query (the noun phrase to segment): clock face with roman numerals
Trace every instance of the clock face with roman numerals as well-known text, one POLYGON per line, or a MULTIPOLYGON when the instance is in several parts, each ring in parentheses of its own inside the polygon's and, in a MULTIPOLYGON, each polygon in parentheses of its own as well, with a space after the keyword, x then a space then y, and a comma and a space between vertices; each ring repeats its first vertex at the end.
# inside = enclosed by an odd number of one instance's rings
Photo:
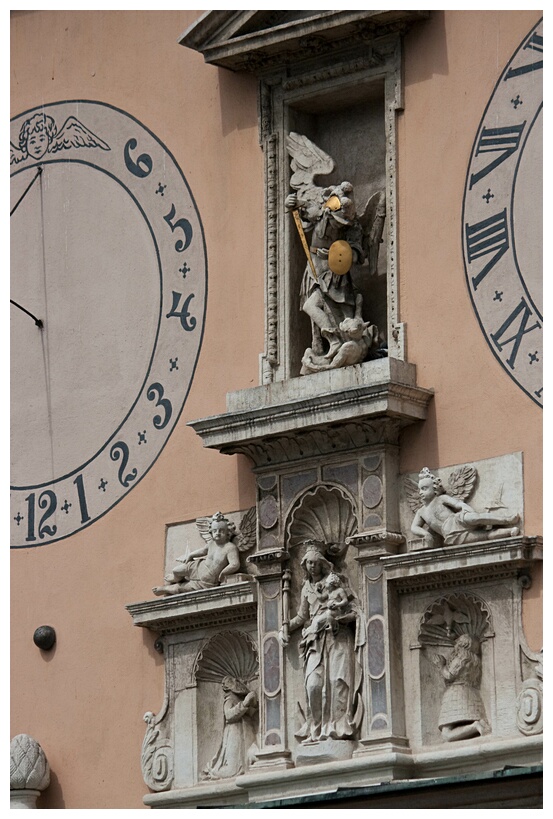
POLYGON ((132 116, 109 105, 90 101, 63 101, 29 110, 12 119, 10 140, 11 206, 11 545, 15 548, 33 547, 60 540, 95 522, 133 489, 153 465, 179 420, 193 378, 202 340, 207 292, 207 263, 202 224, 189 187, 173 156, 155 135, 132 116))
POLYGON ((465 188, 462 237, 467 284, 480 325, 492 352, 516 384, 538 405, 543 406, 542 360, 543 338, 542 276, 542 190, 543 24, 541 20, 524 39, 499 78, 480 124, 473 147, 465 188))

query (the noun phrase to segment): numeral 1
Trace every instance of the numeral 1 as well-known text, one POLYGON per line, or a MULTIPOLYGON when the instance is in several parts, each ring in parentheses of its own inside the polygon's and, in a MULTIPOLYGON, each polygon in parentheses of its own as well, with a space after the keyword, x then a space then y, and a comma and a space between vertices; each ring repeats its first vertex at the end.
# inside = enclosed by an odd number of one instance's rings
POLYGON ((82 474, 79 474, 73 482, 77 488, 80 509, 81 515, 81 523, 83 524, 90 520, 90 516, 88 512, 85 493, 84 488, 84 483, 82 474))
POLYGON ((27 542, 36 541, 36 537, 34 532, 35 520, 35 493, 31 493, 25 500, 28 504, 27 517, 27 525, 28 533, 26 539, 27 542))

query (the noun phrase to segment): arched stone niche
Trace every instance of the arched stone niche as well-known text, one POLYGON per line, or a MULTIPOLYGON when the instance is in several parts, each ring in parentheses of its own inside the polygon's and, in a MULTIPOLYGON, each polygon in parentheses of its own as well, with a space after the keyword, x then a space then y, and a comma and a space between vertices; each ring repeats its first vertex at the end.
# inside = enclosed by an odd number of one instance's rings
POLYGON ((216 633, 204 641, 197 654, 194 667, 196 710, 197 760, 197 781, 205 781, 230 778, 247 772, 247 765, 243 761, 251 755, 249 739, 258 746, 258 686, 259 668, 257 648, 251 636, 245 632, 230 630, 216 633), (247 728, 239 713, 234 713, 230 737, 228 728, 230 710, 239 700, 243 701, 243 693, 234 697, 230 691, 231 701, 225 704, 225 690, 223 684, 230 679, 238 681, 245 690, 255 693, 255 704, 246 716, 247 728), (248 736, 248 748, 243 746, 248 736))
POLYGON ((427 607, 421 619, 419 631, 420 656, 419 673, 422 745, 431 745, 474 738, 492 733, 495 720, 495 697, 493 632, 489 607, 483 599, 473 593, 459 592, 439 596, 427 607))

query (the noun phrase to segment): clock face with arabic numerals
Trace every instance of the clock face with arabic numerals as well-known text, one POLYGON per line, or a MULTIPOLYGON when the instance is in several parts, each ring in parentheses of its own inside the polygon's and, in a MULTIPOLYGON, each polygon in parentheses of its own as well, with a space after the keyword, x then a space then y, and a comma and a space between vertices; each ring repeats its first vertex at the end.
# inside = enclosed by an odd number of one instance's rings
POLYGON ((207 292, 207 260, 202 224, 189 187, 173 156, 154 134, 129 114, 101 102, 63 101, 29 110, 12 119, 10 136, 11 222, 11 547, 34 547, 65 538, 96 521, 133 489, 153 465, 179 419, 193 379, 202 340, 207 292))
POLYGON ((538 405, 543 406, 542 358, 543 340, 542 272, 542 190, 543 24, 541 20, 524 39, 499 78, 477 132, 468 169, 463 208, 463 249, 468 288, 481 328, 494 355, 515 383, 538 405))

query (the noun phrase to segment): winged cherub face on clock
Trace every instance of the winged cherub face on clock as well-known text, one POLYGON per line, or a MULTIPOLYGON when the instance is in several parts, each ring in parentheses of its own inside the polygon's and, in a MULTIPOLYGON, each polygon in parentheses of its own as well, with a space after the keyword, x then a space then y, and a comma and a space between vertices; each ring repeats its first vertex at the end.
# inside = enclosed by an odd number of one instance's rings
POLYGON ((37 160, 43 157, 47 151, 53 138, 58 130, 52 117, 41 114, 37 114, 24 122, 21 128, 19 136, 19 146, 22 152, 27 154, 37 160))

